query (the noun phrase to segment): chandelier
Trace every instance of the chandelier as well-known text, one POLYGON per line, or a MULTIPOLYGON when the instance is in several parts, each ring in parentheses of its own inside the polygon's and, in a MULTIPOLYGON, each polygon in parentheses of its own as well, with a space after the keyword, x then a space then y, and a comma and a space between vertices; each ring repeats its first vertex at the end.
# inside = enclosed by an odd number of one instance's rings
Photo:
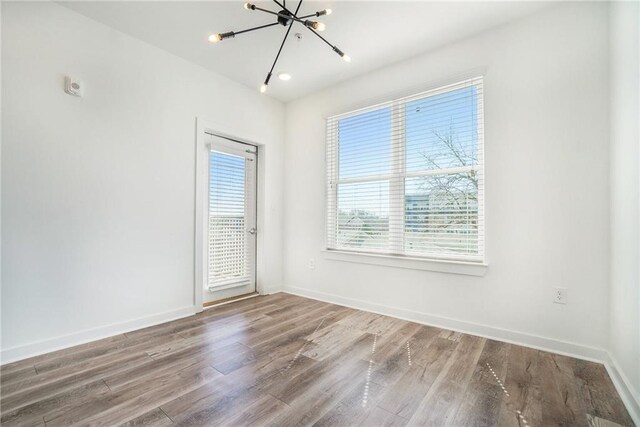
MULTIPOLYGON (((331 14, 332 9, 326 9, 304 16, 297 16, 303 0, 300 0, 294 12, 293 12, 286 7, 286 0, 282 0, 282 4, 277 0, 272 0, 282 9, 278 12, 276 12, 262 8, 250 3, 245 3, 244 8, 251 11, 259 11, 276 16, 276 22, 240 31, 231 31, 223 33, 218 33, 210 35, 208 39, 211 43, 216 43, 226 39, 233 38, 237 35, 253 31, 278 25, 287 26, 287 30, 271 67, 260 89, 262 93, 266 92, 271 77, 293 24, 297 22, 303 25, 324 42, 346 62, 350 62, 351 58, 336 46, 332 44, 317 32, 325 30, 325 24, 308 18, 318 17, 331 14)), ((284 75, 280 77, 284 80, 288 80, 290 76, 284 75)))

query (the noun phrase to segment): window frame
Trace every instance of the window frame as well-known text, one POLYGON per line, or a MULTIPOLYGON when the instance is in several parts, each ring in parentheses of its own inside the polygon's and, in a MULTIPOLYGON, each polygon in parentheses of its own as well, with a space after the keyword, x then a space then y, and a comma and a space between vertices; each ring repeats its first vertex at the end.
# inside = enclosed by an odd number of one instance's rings
POLYGON ((485 241, 486 236, 484 199, 485 195, 484 122, 484 76, 478 76, 399 98, 340 114, 332 115, 326 119, 326 212, 326 234, 324 254, 327 259, 377 264, 476 275, 483 275, 486 266, 485 241), (475 171, 478 178, 478 255, 426 253, 422 255, 418 252, 408 252, 405 248, 405 198, 406 180, 410 178, 439 175, 475 171), (410 172, 406 171, 406 133, 405 106, 411 102, 471 86, 478 88, 476 109, 477 117, 477 164, 472 166, 454 167, 410 172), (389 246, 385 250, 349 248, 338 247, 337 237, 338 217, 338 188, 340 184, 386 181, 389 183, 389 200, 402 200, 402 203, 389 203, 389 246), (392 122, 402 124, 391 128, 391 152, 401 154, 391 157, 390 174, 361 176, 353 178, 339 178, 339 144, 337 123, 341 120, 390 107, 392 122), (465 267, 459 271, 451 266, 456 264, 465 267), (329 217, 333 212, 337 218, 329 217))

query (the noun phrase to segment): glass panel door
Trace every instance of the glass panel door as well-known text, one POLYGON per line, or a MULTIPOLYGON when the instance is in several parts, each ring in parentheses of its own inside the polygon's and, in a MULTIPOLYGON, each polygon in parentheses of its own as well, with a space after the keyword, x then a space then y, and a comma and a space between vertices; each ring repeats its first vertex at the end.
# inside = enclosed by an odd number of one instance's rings
POLYGON ((207 241, 207 249, 208 275, 203 299, 204 303, 254 292, 256 287, 255 278, 256 230, 256 147, 211 136, 209 159, 207 241))

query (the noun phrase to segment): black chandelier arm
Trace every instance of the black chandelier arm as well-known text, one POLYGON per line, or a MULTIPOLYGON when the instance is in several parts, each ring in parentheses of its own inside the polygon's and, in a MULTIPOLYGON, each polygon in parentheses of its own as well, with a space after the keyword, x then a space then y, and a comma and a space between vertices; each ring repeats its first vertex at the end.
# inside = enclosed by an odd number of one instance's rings
POLYGON ((347 55, 340 49, 335 45, 332 44, 326 39, 318 33, 312 28, 307 27, 309 30, 317 36, 329 46, 331 47, 333 51, 337 53, 340 57, 344 59, 345 61, 350 62, 350 59, 348 55, 347 55))
POLYGON ((270 70, 268 74, 271 75, 276 65, 283 48, 286 41, 289 33, 292 27, 293 22, 292 21, 289 25, 282 42, 280 47, 275 58, 270 70))
POLYGON ((300 20, 302 20, 313 17, 319 17, 327 14, 323 13, 325 11, 319 11, 308 15, 302 16, 299 17, 300 20))
POLYGON ((301 23, 305 23, 302 20, 292 15, 288 15, 276 12, 275 12, 255 6, 252 10, 257 10, 270 14, 286 19, 290 19, 301 23))
POLYGON ((234 35, 236 35, 253 31, 265 28, 274 26, 280 24, 277 22, 269 24, 251 28, 245 30, 234 32, 234 35))
POLYGON ((297 14, 302 4, 303 0, 300 0, 298 4, 294 14, 292 15, 297 16, 297 14))
POLYGON ((317 36, 328 45, 333 49, 335 48, 335 45, 332 44, 326 39, 312 28, 307 27, 309 30, 317 36))
MULTIPOLYGON (((297 15, 302 3, 302 0, 298 3, 296 10, 293 13, 291 10, 287 9, 285 5, 287 3, 281 3, 277 0, 273 0, 277 5, 287 12, 291 14, 291 17, 295 18, 296 20, 300 20, 303 18, 298 18, 297 15)), ((316 14, 312 15, 310 16, 316 16, 314 15, 316 14)))
MULTIPOLYGON (((265 80, 265 85, 268 85, 270 79, 274 69, 276 65, 283 48, 292 27, 294 21, 291 21, 288 26, 288 28, 282 42, 280 47, 276 56, 269 72, 265 80)), ((300 0, 297 7, 296 12, 297 13, 300 8, 301 5, 303 0, 300 0)))
POLYGON ((284 10, 291 14, 292 16, 297 18, 297 13, 300 7, 301 2, 299 3, 295 13, 292 12, 288 9, 287 9, 285 4, 281 3, 277 0, 273 0, 276 4, 284 10))

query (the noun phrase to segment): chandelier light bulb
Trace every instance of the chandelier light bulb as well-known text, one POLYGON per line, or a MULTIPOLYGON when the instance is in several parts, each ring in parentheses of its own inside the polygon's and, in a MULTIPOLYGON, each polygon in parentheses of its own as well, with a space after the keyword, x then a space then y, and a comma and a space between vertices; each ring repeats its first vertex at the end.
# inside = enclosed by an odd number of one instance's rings
POLYGON ((247 2, 248 3, 244 3, 244 8, 247 10, 255 10, 255 5, 252 4, 247 2))
POLYGON ((267 84, 262 84, 260 88, 260 92, 263 93, 265 93, 267 90, 267 84))
POLYGON ((319 31, 324 31, 326 27, 324 23, 322 23, 314 21, 306 20, 305 22, 304 20, 304 25, 309 28, 319 31))
POLYGON ((333 51, 337 53, 343 60, 347 62, 351 62, 351 58, 347 55, 340 49, 336 46, 333 46, 333 51))
POLYGON ((325 9, 325 14, 327 15, 331 15, 332 11, 332 9, 325 9))
POLYGON ((208 38, 209 42, 214 43, 216 43, 222 40, 222 36, 219 34, 211 34, 208 38))

